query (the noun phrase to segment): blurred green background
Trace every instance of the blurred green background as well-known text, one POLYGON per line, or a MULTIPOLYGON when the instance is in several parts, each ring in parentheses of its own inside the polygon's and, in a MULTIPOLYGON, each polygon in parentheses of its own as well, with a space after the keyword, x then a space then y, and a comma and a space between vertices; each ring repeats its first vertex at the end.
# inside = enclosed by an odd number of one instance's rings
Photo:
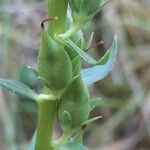
MULTIPOLYGON (((112 73, 103 80, 96 83, 89 87, 90 92, 93 97, 101 97, 101 106, 92 111, 91 116, 101 115, 102 119, 89 125, 85 130, 84 143, 91 150, 150 150, 150 0, 112 0, 103 10, 101 13, 97 14, 91 22, 87 24, 84 30, 85 34, 85 39, 87 39, 91 32, 95 31, 93 43, 103 40, 105 44, 101 47, 99 47, 94 51, 89 51, 90 54, 100 58, 110 46, 112 41, 113 35, 117 33, 118 39, 118 55, 112 73)), ((36 69, 36 61, 38 53, 38 49, 40 44, 40 24, 42 19, 46 17, 46 11, 45 0, 0 0, 0 76, 6 78, 19 80, 25 83, 35 90, 39 91, 42 87, 32 72, 29 71, 26 66, 30 66, 36 69)), ((15 95, 1 88, 0 89, 0 150, 27 150, 28 144, 29 144, 36 126, 36 104, 15 95)), ((56 123, 55 136, 58 137, 62 134, 58 123, 56 123)), ((86 65, 83 61, 83 67, 86 65)))

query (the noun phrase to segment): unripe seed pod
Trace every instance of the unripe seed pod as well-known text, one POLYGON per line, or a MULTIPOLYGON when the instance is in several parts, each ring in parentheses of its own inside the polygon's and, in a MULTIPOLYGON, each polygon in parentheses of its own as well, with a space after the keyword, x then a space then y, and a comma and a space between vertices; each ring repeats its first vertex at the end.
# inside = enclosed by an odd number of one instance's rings
POLYGON ((45 29, 43 24, 42 23, 41 32, 42 36, 41 47, 39 52, 38 61, 38 73, 40 77, 45 83, 51 91, 55 92, 57 91, 58 93, 60 89, 60 92, 65 86, 68 81, 72 78, 72 66, 71 61, 66 51, 59 45, 50 37, 45 29))
MULTIPOLYGON (((89 97, 89 93, 86 86, 85 86, 79 70, 80 70, 79 65, 78 63, 77 65, 74 73, 77 74, 72 80, 67 87, 62 95, 61 94, 60 100, 58 106, 58 116, 61 122, 61 123, 63 130, 72 129, 82 126, 83 122, 87 120, 89 115, 90 105, 89 97), (69 121, 67 122, 65 124, 65 121, 69 121)), ((79 64, 79 61, 78 62, 79 64)))

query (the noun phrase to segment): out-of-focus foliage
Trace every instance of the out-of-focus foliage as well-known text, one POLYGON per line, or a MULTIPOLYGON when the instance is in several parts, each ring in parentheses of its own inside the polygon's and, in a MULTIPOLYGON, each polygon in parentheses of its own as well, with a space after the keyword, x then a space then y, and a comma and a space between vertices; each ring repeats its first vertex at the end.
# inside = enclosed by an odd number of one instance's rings
MULTIPOLYGON (((90 50, 89 53, 98 57, 103 55, 106 49, 110 47, 112 38, 111 38, 114 33, 118 35, 119 51, 118 58, 113 73, 103 80, 90 87, 91 95, 100 96, 101 98, 100 108, 94 109, 91 114, 91 116, 101 115, 103 118, 89 126, 85 133, 85 144, 94 149, 111 150, 115 149, 122 150, 139 150, 143 149, 148 150, 150 146, 149 135, 150 137, 150 117, 150 50, 150 20, 149 13, 150 15, 150 2, 147 0, 113 0, 113 3, 110 2, 101 13, 97 15, 91 24, 87 24, 88 28, 85 32, 87 35, 87 40, 93 29, 95 30, 94 43, 104 40, 104 46, 97 48, 97 51, 90 50)), ((27 84, 32 88, 40 89, 40 85, 33 74, 28 72, 21 63, 26 64, 36 69, 36 61, 39 44, 39 29, 41 20, 45 17, 45 6, 44 1, 40 0, 36 1, 32 0, 0 0, 0 74, 8 78, 15 78, 27 84), (29 76, 31 80, 28 84, 25 76, 29 76)), ((31 101, 18 101, 19 98, 1 89, 0 90, 0 150, 18 150, 16 149, 26 150, 29 142, 34 131, 36 116, 35 115, 36 107, 31 101)), ((57 138, 61 133, 58 127, 56 128, 55 134, 57 138)))

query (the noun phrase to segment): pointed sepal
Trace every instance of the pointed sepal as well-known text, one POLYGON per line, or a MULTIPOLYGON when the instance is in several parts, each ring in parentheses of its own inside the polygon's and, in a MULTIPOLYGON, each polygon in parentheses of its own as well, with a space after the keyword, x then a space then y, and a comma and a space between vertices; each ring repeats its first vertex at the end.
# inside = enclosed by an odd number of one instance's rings
POLYGON ((95 107, 99 106, 101 102, 101 98, 96 98, 90 101, 90 111, 92 111, 95 107))

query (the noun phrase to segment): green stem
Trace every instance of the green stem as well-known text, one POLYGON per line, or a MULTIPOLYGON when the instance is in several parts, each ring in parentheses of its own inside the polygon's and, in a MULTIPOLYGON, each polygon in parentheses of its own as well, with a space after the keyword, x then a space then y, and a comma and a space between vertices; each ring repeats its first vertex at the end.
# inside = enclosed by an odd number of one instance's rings
POLYGON ((48 16, 57 16, 58 18, 58 20, 56 21, 52 21, 54 22, 49 23, 48 29, 48 33, 52 36, 54 36, 54 34, 58 34, 64 32, 65 30, 66 24, 67 10, 68 4, 68 0, 47 0, 47 6, 48 12, 48 16))
POLYGON ((43 100, 42 102, 42 100, 38 102, 38 122, 37 129, 36 146, 36 150, 53 150, 52 143, 52 139, 54 123, 56 114, 56 101, 54 100, 43 100))

